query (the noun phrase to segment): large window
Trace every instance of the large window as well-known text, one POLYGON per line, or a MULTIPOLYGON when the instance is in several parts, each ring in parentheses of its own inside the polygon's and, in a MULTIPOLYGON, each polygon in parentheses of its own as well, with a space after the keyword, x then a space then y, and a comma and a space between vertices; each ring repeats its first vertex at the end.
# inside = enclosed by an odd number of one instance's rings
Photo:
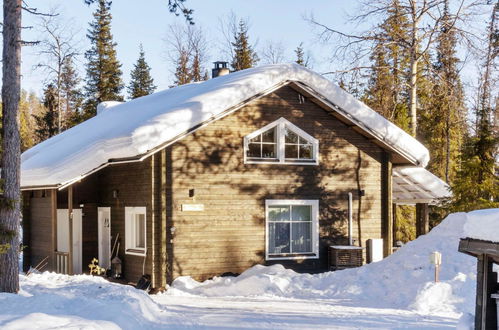
POLYGON ((286 259, 309 258, 318 258, 318 200, 266 200, 266 259, 286 259))
POLYGON ((245 163, 281 163, 288 164, 313 165, 318 164, 318 140, 314 138, 284 118, 280 119, 246 136, 244 140, 244 153, 245 163))
POLYGON ((146 207, 125 207, 125 239, 126 253, 136 255, 146 255, 146 207))

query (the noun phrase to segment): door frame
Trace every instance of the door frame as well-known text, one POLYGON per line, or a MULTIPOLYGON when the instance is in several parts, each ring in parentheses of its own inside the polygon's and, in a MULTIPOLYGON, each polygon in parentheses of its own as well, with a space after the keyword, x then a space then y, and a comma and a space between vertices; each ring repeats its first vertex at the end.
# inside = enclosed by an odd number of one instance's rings
POLYGON ((102 229, 102 223, 103 219, 101 217, 101 211, 107 211, 107 212, 109 216, 109 235, 108 244, 109 258, 108 263, 109 261, 109 268, 111 262, 110 260, 112 256, 111 255, 112 251, 111 250, 111 243, 112 239, 111 230, 112 221, 111 214, 111 207, 97 207, 98 219, 98 252, 99 265, 103 265, 102 260, 102 249, 102 234, 103 236, 102 229))
MULTIPOLYGON (((73 228, 73 245, 75 242, 74 236, 79 232, 78 243, 79 241, 78 248, 79 254, 79 258, 74 257, 77 251, 73 247, 73 274, 81 274, 83 271, 83 257, 82 240, 83 232, 82 234, 83 228, 83 214, 82 209, 73 209, 73 222, 72 220, 73 228), (75 214, 79 214, 79 221, 75 221, 75 214), (81 260, 76 265, 74 264, 76 260, 81 260)), ((65 211, 65 221, 66 219, 69 225, 69 209, 57 209, 57 226, 59 226, 59 211, 65 211)), ((61 251, 59 245, 59 237, 60 236, 56 237, 57 242, 57 246, 56 248, 58 252, 70 252, 68 251, 61 251)), ((58 236, 61 230, 57 230, 57 234, 58 236)), ((67 243, 69 244, 69 240, 67 243)))

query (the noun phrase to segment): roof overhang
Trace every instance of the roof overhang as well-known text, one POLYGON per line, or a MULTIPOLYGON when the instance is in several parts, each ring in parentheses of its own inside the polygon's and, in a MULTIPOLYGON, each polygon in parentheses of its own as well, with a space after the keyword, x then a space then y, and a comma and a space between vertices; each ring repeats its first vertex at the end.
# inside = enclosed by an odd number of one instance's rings
POLYGON ((392 161, 394 164, 405 165, 409 165, 422 166, 419 161, 400 148, 399 148, 391 143, 378 133, 371 129, 340 107, 317 92, 311 87, 301 82, 293 81, 290 85, 296 90, 308 97, 312 97, 312 101, 324 109, 329 110, 332 115, 351 128, 351 129, 364 136, 370 141, 392 154, 392 161))
POLYGON ((458 251, 476 257, 486 254, 493 258, 495 262, 499 263, 499 242, 493 242, 481 240, 470 238, 462 238, 459 244, 458 251))
POLYGON ((439 204, 443 199, 451 197, 450 187, 443 181, 424 168, 420 167, 393 167, 392 186, 393 203, 411 205, 418 203, 439 204))

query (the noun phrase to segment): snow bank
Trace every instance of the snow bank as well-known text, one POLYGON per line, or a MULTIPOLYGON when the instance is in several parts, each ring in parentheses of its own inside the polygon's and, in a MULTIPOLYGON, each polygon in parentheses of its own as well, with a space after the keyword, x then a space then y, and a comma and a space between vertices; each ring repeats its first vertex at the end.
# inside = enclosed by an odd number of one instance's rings
POLYGON ((313 275, 307 274, 299 274, 280 265, 275 265, 268 267, 257 265, 237 277, 219 277, 200 283, 186 276, 176 279, 166 294, 171 295, 228 296, 272 296, 301 299, 342 299, 356 306, 409 309, 425 314, 444 315, 474 312, 476 277, 476 259, 458 252, 459 239, 463 236, 463 226, 467 220, 479 218, 483 211, 451 214, 429 233, 405 245, 396 253, 380 262, 369 264, 359 268, 313 275), (433 283, 434 269, 429 260, 429 255, 434 251, 442 252, 442 263, 439 283, 433 283))
POLYGON ((167 312, 163 307, 157 304, 144 292, 129 286, 110 283, 102 278, 85 275, 70 276, 46 272, 42 274, 32 274, 28 277, 21 275, 20 280, 21 290, 19 295, 0 293, 0 329, 46 329, 50 328, 75 329, 114 329, 125 328, 134 329, 147 328, 161 320, 161 316, 167 312))
POLYGON ((324 77, 297 64, 275 64, 244 70, 196 84, 189 84, 162 91, 121 104, 113 103, 98 115, 33 147, 22 154, 21 177, 21 187, 63 184, 77 179, 110 160, 137 156, 172 140, 189 129, 215 117, 223 112, 244 102, 251 97, 266 92, 287 81, 298 81, 310 87, 340 108, 350 117, 361 124, 387 143, 392 145, 425 166, 429 159, 428 150, 414 138, 324 77))
POLYGON ((484 240, 488 241, 499 242, 499 209, 485 209, 469 213, 468 218, 464 226, 464 230, 463 237, 484 240))

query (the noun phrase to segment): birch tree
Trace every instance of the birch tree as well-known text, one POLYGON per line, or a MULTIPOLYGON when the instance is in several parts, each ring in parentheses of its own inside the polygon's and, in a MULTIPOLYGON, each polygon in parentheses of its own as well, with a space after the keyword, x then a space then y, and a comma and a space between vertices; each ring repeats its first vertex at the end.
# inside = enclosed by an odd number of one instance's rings
POLYGON ((53 80, 57 99, 57 132, 60 133, 64 128, 62 107, 63 103, 61 99, 62 92, 63 67, 68 60, 72 60, 79 53, 77 47, 75 32, 66 24, 62 24, 60 19, 57 16, 41 17, 41 30, 44 37, 38 45, 39 49, 39 53, 41 60, 37 67, 44 69, 48 74, 50 79, 53 80))
MULTIPOLYGON (((352 22, 360 24, 366 21, 375 21, 388 15, 390 11, 396 8, 399 15, 404 17, 408 24, 408 33, 400 34, 394 33, 387 39, 380 30, 380 25, 375 25, 358 34, 344 32, 316 20, 313 16, 308 19, 314 27, 319 28, 319 37, 325 42, 330 42, 334 44, 333 57, 340 57, 345 58, 349 66, 346 70, 365 70, 372 67, 364 65, 365 59, 370 56, 374 43, 395 44, 408 54, 409 60, 409 69, 406 82, 409 87, 408 108, 408 115, 410 119, 410 131, 413 136, 417 135, 418 83, 421 72, 421 61, 430 56, 429 52, 434 44, 440 25, 445 0, 383 0, 379 1, 366 1, 362 3, 361 13, 352 18, 352 22)), ((458 21, 464 26, 473 13, 474 7, 478 5, 477 1, 460 0, 452 16, 451 27, 455 26, 458 21)), ((471 38, 464 27, 456 30, 464 38, 471 38)))

